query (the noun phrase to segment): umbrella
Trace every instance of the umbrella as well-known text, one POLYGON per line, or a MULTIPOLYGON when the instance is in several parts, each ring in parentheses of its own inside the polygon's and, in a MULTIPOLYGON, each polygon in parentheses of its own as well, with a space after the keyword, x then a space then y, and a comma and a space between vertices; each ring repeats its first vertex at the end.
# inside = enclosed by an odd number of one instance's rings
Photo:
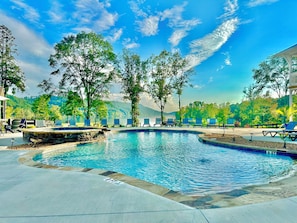
POLYGON ((9 99, 9 98, 2 96, 0 96, 0 101, 10 100, 9 99))

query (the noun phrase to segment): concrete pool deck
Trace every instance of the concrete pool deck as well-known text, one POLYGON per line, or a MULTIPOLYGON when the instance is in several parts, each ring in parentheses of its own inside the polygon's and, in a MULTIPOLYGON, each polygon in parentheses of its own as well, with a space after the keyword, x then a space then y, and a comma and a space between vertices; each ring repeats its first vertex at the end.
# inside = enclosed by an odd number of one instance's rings
MULTIPOLYGON (((11 138, 14 138, 14 145, 23 143, 20 132, 13 134, 6 134, 0 137, 0 179, 0 223, 37 222, 125 222, 133 223, 150 222, 206 222, 210 223, 219 222, 265 222, 269 223, 280 222, 297 222, 297 196, 268 202, 227 208, 207 209, 195 209, 121 182, 113 181, 103 176, 86 173, 79 171, 63 171, 54 169, 34 168, 18 163, 18 158, 26 153, 26 151, 16 150, 5 150, 6 146, 11 146, 11 138)), ((248 138, 252 132, 254 140, 281 140, 277 138, 261 136, 261 129, 236 129, 234 133, 248 138)), ((219 129, 204 129, 200 131, 223 132, 219 129)))

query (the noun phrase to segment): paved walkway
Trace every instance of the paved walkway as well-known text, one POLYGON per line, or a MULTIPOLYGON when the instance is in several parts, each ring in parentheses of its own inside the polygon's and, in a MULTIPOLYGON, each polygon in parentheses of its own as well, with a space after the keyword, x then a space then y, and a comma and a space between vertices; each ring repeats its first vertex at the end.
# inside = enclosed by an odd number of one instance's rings
MULTIPOLYGON (((18 157, 25 153, 25 151, 10 151, 4 149, 0 151, 0 223, 20 223, 26 222, 30 223, 65 222, 73 223, 80 222, 98 222, 102 223, 107 222, 111 222, 122 223, 120 222, 139 223, 157 222, 198 223, 221 223, 246 222, 277 223, 281 222, 292 223, 297 223, 297 197, 293 197, 270 202, 229 208, 207 209, 194 209, 189 207, 123 183, 119 184, 108 181, 102 176, 80 172, 62 171, 51 169, 42 169, 25 166, 18 163, 18 157)), ((0 139, 0 145, 11 144, 10 137, 0 139)), ((14 135, 15 143, 21 143, 21 138, 14 135)))

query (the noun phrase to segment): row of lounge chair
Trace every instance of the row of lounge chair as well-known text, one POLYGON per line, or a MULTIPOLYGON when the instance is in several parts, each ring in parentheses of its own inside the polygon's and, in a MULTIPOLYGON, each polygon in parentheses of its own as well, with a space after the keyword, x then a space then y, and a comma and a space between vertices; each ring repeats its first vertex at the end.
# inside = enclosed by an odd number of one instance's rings
MULTIPOLYGON (((156 118, 154 124, 151 124, 149 118, 144 118, 142 126, 144 127, 157 126, 162 126, 160 125, 167 126, 175 126, 178 124, 174 119, 170 118, 169 117, 165 123, 161 123, 161 118, 156 118)), ((189 125, 197 126, 201 126, 203 125, 202 118, 197 118, 196 117, 195 122, 190 122, 191 120, 187 118, 186 118, 182 120, 181 126, 191 126, 189 125)), ((207 123, 207 127, 215 127, 219 126, 216 118, 210 118, 207 123)), ((225 127, 234 127, 235 125, 235 120, 232 118, 228 118, 226 124, 222 125, 225 127)), ((113 127, 125 126, 120 123, 120 119, 114 119, 113 127)), ((101 122, 101 126, 108 127, 107 119, 102 119, 101 122)), ((133 123, 132 119, 127 119, 126 124, 127 127, 133 125, 133 123)))
POLYGON ((263 136, 271 135, 269 136, 274 137, 278 135, 283 138, 285 138, 287 137, 293 141, 295 141, 297 138, 297 132, 296 125, 297 127, 297 122, 292 121, 284 125, 284 128, 281 129, 265 130, 262 131, 263 136))

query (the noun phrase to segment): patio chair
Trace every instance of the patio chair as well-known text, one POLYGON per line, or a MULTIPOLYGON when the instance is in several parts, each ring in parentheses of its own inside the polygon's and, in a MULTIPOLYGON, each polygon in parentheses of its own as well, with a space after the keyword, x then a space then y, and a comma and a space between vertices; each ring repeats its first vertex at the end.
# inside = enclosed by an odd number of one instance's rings
POLYGON ((196 118, 196 120, 194 126, 201 126, 202 128, 202 118, 196 118))
POLYGON ((9 130, 9 132, 14 133, 13 129, 12 131, 12 126, 11 119, 8 119, 6 123, 4 123, 4 127, 6 134, 9 130))
POLYGON ((235 127, 235 119, 233 118, 228 118, 226 123, 225 126, 226 127, 235 127))
POLYGON ((175 123, 173 119, 172 118, 168 118, 167 121, 166 126, 175 126, 175 123))
POLYGON ((56 120, 55 122, 55 126, 62 126, 62 120, 56 120))
POLYGON ((182 120, 182 124, 180 125, 184 126, 184 125, 189 127, 190 123, 189 124, 189 119, 188 118, 185 118, 182 120))
POLYGON ((104 127, 108 127, 107 120, 108 119, 101 119, 101 126, 104 127))
POLYGON ((91 122, 90 119, 84 119, 84 126, 88 126, 86 127, 91 126, 91 122))
POLYGON ((210 118, 208 121, 207 127, 217 127, 217 119, 215 118, 210 118))
POLYGON ((162 122, 161 124, 161 118, 156 118, 155 121, 154 126, 161 126, 162 122))
POLYGON ((147 126, 150 127, 150 119, 149 118, 145 118, 144 120, 143 127, 147 126))
POLYGON ((69 122, 69 126, 76 126, 76 121, 74 119, 70 119, 69 122))
POLYGON ((113 127, 117 127, 116 126, 120 127, 120 119, 114 119, 114 122, 113 127))
MULTIPOLYGON (((288 133, 296 133, 297 131, 296 129, 295 131, 295 128, 297 124, 297 122, 288 122, 290 123, 286 124, 284 129, 267 130, 263 130, 262 132, 263 136, 265 136, 269 134, 270 134, 271 137, 275 137, 277 134, 288 133)), ((285 136, 284 134, 283 136, 285 136)))
POLYGON ((132 128, 133 124, 133 120, 129 118, 128 120, 127 118, 127 122, 126 127, 131 126, 132 128))

